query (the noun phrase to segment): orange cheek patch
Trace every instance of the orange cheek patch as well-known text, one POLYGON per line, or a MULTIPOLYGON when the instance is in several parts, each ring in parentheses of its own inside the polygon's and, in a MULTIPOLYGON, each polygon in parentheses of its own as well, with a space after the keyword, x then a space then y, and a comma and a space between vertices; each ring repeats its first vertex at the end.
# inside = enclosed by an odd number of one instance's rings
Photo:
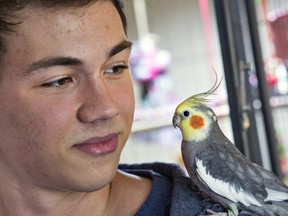
POLYGON ((203 127, 204 125, 204 121, 203 117, 195 115, 193 115, 190 119, 190 126, 191 124, 192 128, 197 129, 199 129, 203 127))

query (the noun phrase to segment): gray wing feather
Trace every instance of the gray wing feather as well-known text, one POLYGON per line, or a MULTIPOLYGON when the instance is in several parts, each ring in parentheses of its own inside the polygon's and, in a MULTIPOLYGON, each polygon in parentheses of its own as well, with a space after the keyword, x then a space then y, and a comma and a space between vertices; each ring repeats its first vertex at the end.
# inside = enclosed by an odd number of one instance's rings
POLYGON ((232 143, 227 139, 217 139, 216 135, 216 139, 210 140, 209 139, 210 143, 207 150, 199 152, 196 157, 203 159, 204 166, 209 170, 210 175, 225 182, 229 182, 236 190, 236 191, 242 189, 249 194, 252 194, 259 203, 264 203, 264 201, 267 196, 267 192, 265 189, 264 180, 260 172, 257 167, 255 167, 253 163, 246 159, 232 143))

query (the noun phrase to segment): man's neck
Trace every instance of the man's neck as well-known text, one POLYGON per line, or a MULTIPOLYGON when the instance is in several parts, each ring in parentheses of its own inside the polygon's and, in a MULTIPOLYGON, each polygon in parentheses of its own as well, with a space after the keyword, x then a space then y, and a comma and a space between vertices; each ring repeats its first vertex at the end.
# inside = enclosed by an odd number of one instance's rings
POLYGON ((108 185, 98 191, 85 193, 79 192, 60 192, 45 190, 37 188, 28 188, 30 187, 20 188, 7 187, 7 192, 4 188, 0 188, 0 216, 20 216, 37 216, 41 215, 50 216, 60 215, 67 216, 65 215, 74 216, 84 215, 86 216, 109 215, 107 208, 111 193, 110 190, 110 185, 108 185))

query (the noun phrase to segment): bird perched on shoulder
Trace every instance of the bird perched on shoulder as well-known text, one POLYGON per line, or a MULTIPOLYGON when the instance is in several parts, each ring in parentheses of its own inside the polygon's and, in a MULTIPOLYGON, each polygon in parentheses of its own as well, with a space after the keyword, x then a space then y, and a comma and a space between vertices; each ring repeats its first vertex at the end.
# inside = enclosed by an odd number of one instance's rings
POLYGON ((191 179, 198 188, 216 202, 221 204, 224 207, 231 210, 234 215, 238 215, 238 210, 245 210, 262 216, 267 215, 272 216, 276 215, 283 216, 288 216, 288 187, 275 175, 271 172, 249 161, 222 132, 217 121, 217 117, 211 108, 204 104, 208 101, 207 97, 214 93, 220 84, 216 82, 209 91, 192 96, 187 99, 178 105, 173 116, 173 123, 174 127, 179 127, 182 133, 182 143, 181 147, 183 160, 189 175, 191 179))

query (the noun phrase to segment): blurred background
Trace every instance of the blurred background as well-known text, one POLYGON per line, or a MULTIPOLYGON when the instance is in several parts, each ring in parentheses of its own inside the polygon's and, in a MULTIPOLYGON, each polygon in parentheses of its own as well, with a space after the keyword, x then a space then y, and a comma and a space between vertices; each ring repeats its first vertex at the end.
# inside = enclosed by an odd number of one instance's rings
POLYGON ((174 111, 177 105, 189 96, 206 91, 211 88, 217 79, 223 78, 222 82, 215 95, 211 97, 210 105, 218 116, 220 126, 228 138, 251 160, 274 172, 284 180, 288 177, 288 75, 287 71, 288 61, 288 0, 236 0, 232 1, 214 0, 123 0, 128 21, 128 37, 134 44, 131 59, 131 68, 135 91, 136 103, 136 109, 132 134, 123 152, 121 159, 121 163, 137 163, 161 161, 182 164, 181 153, 181 133, 172 126, 172 119, 174 111))

